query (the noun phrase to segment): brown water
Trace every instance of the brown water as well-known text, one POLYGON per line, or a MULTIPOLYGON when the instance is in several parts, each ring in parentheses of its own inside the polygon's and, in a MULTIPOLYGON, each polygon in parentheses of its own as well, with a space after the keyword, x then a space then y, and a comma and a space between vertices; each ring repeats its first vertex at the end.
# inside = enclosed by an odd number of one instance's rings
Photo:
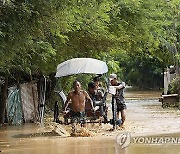
POLYGON ((179 111, 174 110, 170 109, 162 109, 161 104, 156 98, 161 94, 158 92, 133 92, 126 92, 127 104, 128 109, 127 112, 127 119, 126 128, 124 131, 120 130, 110 132, 105 129, 107 126, 103 125, 104 131, 92 137, 70 137, 64 138, 52 133, 50 129, 45 127, 41 127, 34 124, 28 124, 21 126, 6 126, 0 127, 0 149, 1 153, 20 154, 36 154, 54 153, 61 154, 92 154, 90 153, 99 154, 153 154, 157 153, 168 154, 176 154, 180 153, 180 144, 145 144, 131 143, 127 148, 123 149, 119 148, 116 143, 116 137, 118 133, 126 132, 127 131, 131 133, 132 137, 139 136, 147 136, 152 135, 166 137, 164 136, 176 137, 180 137, 180 117, 179 111), (145 100, 135 99, 137 97, 145 100))
MULTIPOLYGON (((31 154, 32 153, 43 154, 47 153, 68 154, 70 153, 75 154, 89 154, 93 153, 98 154, 120 154, 118 153, 127 154, 141 154, 139 153, 146 154, 162 153, 165 154, 176 154, 180 153, 180 146, 178 145, 149 145, 131 144, 126 148, 124 149, 118 148, 115 142, 115 138, 98 137, 82 138, 72 138, 74 137, 67 138, 63 138, 56 136, 31 137, 32 133, 37 133, 38 127, 36 126, 31 125, 27 125, 25 126, 7 127, 0 130, 1 131, 0 136, 0 149, 2 153, 18 154, 25 153, 31 154)), ((175 135, 180 137, 180 134, 175 135)))
POLYGON ((161 95, 161 91, 136 91, 128 90, 128 88, 125 92, 125 98, 128 99, 132 99, 130 100, 134 99, 132 100, 147 99, 158 99, 161 95))

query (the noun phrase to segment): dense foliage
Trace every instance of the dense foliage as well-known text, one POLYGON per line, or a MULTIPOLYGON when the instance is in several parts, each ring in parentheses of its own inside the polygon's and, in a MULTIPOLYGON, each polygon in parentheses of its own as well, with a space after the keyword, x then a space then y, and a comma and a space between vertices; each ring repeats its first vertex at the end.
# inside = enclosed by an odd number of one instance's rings
MULTIPOLYGON (((52 0, 48 1, 44 0, 0 0, 0 87, 0 123, 2 123, 5 110, 8 86, 40 78, 40 76, 44 75, 50 78, 54 87, 56 81, 53 79, 57 64, 74 57, 91 57, 103 60, 109 65, 109 73, 117 73, 120 78, 131 85, 143 88, 152 88, 161 87, 162 75, 161 77, 162 68, 166 67, 170 65, 175 65, 176 73, 180 74, 178 68, 180 61, 180 47, 179 43, 180 37, 180 4, 179 0, 52 0)), ((68 89, 75 78, 70 78, 69 81, 62 79, 68 89)), ((81 80, 86 83, 86 80, 90 80, 90 76, 86 77, 77 77, 81 80)))
POLYGON ((175 94, 179 94, 180 97, 180 77, 178 77, 173 80, 172 81, 170 85, 170 93, 175 94))
POLYGON ((41 0, 1 0, 0 3, 0 73, 1 74, 0 83, 3 83, 6 77, 13 79, 16 83, 17 78, 23 80, 28 77, 30 80, 35 76, 44 74, 47 75, 55 72, 57 64, 65 60, 76 57, 92 57, 101 59, 107 62, 110 69, 109 73, 113 72, 117 73, 124 80, 130 84, 144 88, 149 87, 158 87, 162 85, 158 82, 153 81, 160 81, 162 68, 171 65, 178 65, 180 60, 179 55, 180 16, 179 12, 180 2, 177 0, 103 0, 53 0, 49 1, 41 0))

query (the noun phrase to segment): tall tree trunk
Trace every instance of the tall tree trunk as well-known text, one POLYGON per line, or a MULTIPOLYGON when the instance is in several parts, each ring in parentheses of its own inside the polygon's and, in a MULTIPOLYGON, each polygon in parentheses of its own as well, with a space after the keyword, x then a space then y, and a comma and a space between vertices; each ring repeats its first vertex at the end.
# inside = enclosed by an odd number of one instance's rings
POLYGON ((7 96, 8 82, 8 77, 5 77, 5 82, 2 87, 2 98, 0 104, 0 124, 3 124, 5 119, 5 112, 6 104, 7 96))
MULTIPOLYGON (((176 56, 175 59, 175 68, 176 76, 179 77, 180 75, 180 69, 179 62, 176 56)), ((178 55, 179 54, 178 51, 177 47, 177 43, 176 41, 175 48, 175 54, 178 55)))

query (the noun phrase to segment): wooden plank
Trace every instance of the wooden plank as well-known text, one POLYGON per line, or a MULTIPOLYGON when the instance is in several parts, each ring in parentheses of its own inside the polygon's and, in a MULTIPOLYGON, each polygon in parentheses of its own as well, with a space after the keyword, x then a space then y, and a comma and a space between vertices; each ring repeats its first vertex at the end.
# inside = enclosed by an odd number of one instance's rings
POLYGON ((177 94, 170 94, 166 95, 162 95, 162 97, 177 97, 179 95, 177 94))

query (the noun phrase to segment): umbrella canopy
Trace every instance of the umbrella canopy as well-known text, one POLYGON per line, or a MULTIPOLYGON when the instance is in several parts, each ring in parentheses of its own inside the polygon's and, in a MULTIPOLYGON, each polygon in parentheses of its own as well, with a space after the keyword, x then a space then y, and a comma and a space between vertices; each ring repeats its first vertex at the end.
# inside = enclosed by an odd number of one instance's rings
POLYGON ((85 73, 94 74, 103 74, 108 72, 108 68, 105 62, 96 59, 90 58, 75 58, 66 61, 58 65, 57 68, 56 76, 54 77, 61 77, 70 75, 75 74, 85 73))

